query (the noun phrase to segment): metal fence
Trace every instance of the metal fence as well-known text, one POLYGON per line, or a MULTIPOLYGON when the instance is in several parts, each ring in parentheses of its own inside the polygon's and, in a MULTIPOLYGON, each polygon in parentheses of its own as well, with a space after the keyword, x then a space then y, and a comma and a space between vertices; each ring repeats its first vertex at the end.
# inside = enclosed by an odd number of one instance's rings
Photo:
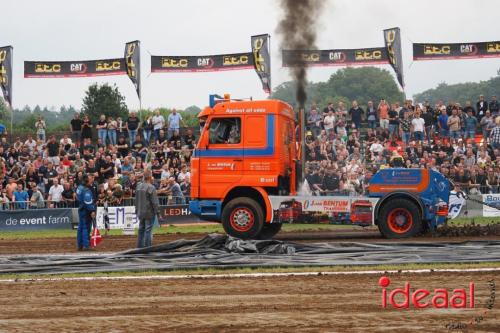
MULTIPOLYGON (((0 203, 0 210, 24 210, 41 209, 64 208, 78 208, 78 205, 76 201, 52 201, 46 200, 39 202, 24 201, 10 202, 4 202, 0 203)), ((189 203, 189 198, 184 197, 158 196, 160 206, 173 205, 180 205, 189 203)), ((135 198, 124 198, 118 201, 112 203, 108 203, 108 207, 119 206, 135 206, 135 198)), ((102 206, 104 205, 98 202, 98 206, 102 206)))

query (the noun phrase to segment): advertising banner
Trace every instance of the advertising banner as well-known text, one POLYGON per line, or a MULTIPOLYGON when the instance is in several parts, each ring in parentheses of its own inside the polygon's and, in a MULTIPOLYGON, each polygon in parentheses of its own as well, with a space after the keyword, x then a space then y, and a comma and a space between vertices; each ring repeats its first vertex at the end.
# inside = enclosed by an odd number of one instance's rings
POLYGON ((141 98, 140 79, 140 41, 134 41, 132 42, 126 43, 124 56, 125 58, 125 62, 127 74, 131 80, 135 87, 139 99, 141 98))
POLYGON ((450 191, 450 194, 448 208, 448 217, 449 219, 453 219, 459 216, 462 210, 462 209, 465 205, 465 198, 462 196, 458 196, 456 191, 450 191))
POLYGON ((48 209, 0 211, 0 231, 22 231, 37 230, 60 229, 72 229, 72 209, 68 208, 64 208, 62 209, 48 209))
MULTIPOLYGON (((120 207, 107 207, 107 215, 109 222, 110 229, 123 229, 138 228, 139 222, 136 216, 135 211, 135 206, 124 206, 120 207)), ((99 229, 104 229, 105 223, 104 224, 106 210, 105 212, 104 207, 97 207, 96 216, 96 222, 99 229)))
POLYGON ((8 102, 11 107, 12 105, 12 61, 13 63, 12 54, 13 49, 12 46, 7 46, 5 47, 0 47, 0 86, 3 94, 4 100, 8 102))
POLYGON ((117 58, 113 59, 96 60, 86 61, 51 61, 47 62, 39 61, 24 61, 24 78, 55 78, 78 77, 91 77, 96 76, 119 75, 127 74, 127 70, 124 58, 117 58))
POLYGON ((463 59, 486 58, 500 57, 500 41, 492 41, 488 42, 456 43, 413 43, 413 58, 415 61, 420 60, 444 60, 463 59))
POLYGON ((257 35, 251 37, 252 50, 254 66, 257 74, 261 80, 264 91, 269 94, 271 91, 271 80, 270 47, 270 42, 269 44, 270 36, 267 34, 263 35, 257 35))
POLYGON ((404 78, 403 73, 402 54, 401 43, 400 28, 392 28, 384 30, 384 38, 389 61, 395 72, 400 85, 404 90, 404 78))
MULTIPOLYGON (((181 205, 174 205, 160 206, 160 216, 159 221, 160 225, 178 224, 187 223, 193 223, 202 222, 194 215, 192 215, 187 204, 181 205)), ((111 229, 123 229, 138 228, 139 222, 135 213, 135 206, 123 206, 121 207, 108 207, 108 213, 109 224, 111 229)), ((97 224, 100 229, 104 228, 105 211, 103 207, 98 207, 96 213, 96 220, 97 224)))
POLYGON ((344 196, 293 196, 270 196, 270 199, 273 212, 273 222, 284 223, 321 223, 332 224, 369 225, 373 225, 373 213, 377 198, 360 198, 344 196))
POLYGON ((282 50, 282 67, 291 67, 303 64, 307 66, 339 66, 362 65, 366 65, 389 64, 389 60, 386 47, 382 47, 378 48, 348 49, 316 50, 282 50))
POLYGON ((483 205, 483 216, 486 217, 499 217, 500 215, 500 194, 483 194, 482 197, 483 202, 490 205, 494 206, 492 207, 488 207, 490 206, 483 205), (497 208, 492 208, 495 207, 497 208))
POLYGON ((155 73, 160 72, 207 72, 220 71, 235 70, 250 69, 254 68, 253 53, 236 53, 234 54, 213 55, 199 56, 151 56, 151 72, 155 73))

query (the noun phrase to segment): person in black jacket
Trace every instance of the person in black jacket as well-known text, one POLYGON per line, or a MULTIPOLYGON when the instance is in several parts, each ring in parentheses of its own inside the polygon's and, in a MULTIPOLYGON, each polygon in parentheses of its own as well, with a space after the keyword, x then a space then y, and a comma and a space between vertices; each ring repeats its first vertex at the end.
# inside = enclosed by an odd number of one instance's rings
POLYGON ((478 121, 480 122, 483 117, 484 117, 486 112, 488 109, 488 103, 484 100, 484 96, 482 95, 479 96, 479 100, 476 104, 477 116, 478 121))
POLYGON ((433 116, 432 112, 429 112, 427 107, 423 105, 423 112, 421 116, 425 122, 424 127, 425 125, 425 132, 426 138, 429 144, 434 134, 433 127, 433 116))

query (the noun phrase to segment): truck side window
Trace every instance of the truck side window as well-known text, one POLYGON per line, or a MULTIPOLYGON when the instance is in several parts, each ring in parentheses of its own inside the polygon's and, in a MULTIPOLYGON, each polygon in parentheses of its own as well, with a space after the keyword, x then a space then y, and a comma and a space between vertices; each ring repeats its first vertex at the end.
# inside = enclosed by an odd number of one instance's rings
POLYGON ((236 144, 240 143, 241 139, 241 122, 240 118, 231 117, 233 118, 215 118, 210 122, 209 133, 209 144, 236 144))

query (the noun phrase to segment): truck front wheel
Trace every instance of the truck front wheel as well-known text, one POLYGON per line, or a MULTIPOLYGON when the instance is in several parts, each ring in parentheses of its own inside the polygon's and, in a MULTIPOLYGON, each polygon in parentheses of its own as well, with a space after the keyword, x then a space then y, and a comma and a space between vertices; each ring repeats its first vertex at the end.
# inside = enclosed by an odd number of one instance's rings
POLYGON ((422 232, 422 218, 418 207, 414 202, 407 199, 392 199, 383 205, 380 211, 380 217, 378 223, 379 230, 385 238, 405 238, 414 236, 422 232))
POLYGON ((263 227, 263 211, 260 205, 255 200, 248 198, 235 198, 226 204, 222 212, 222 224, 226 233, 234 237, 245 239, 256 239, 263 227))

